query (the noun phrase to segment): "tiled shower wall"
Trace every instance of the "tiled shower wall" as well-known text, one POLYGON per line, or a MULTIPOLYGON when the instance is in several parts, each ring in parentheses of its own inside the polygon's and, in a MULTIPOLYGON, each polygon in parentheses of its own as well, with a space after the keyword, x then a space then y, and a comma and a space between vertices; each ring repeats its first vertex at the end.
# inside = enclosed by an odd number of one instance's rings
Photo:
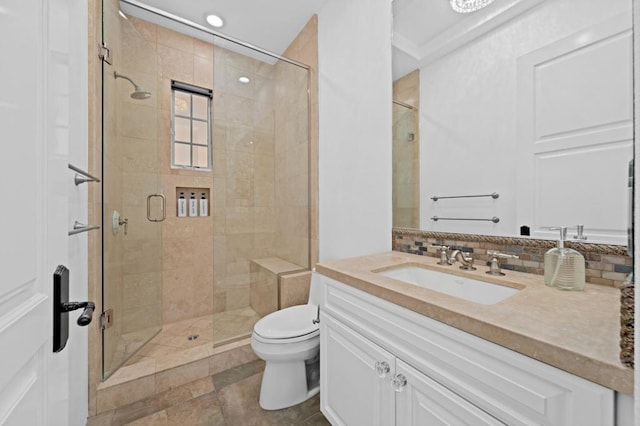
MULTIPOLYGON (((550 240, 543 240, 463 234, 429 232, 411 229, 395 228, 392 233, 392 242, 393 250, 434 257, 439 257, 438 251, 430 245, 435 244, 448 246, 452 249, 459 249, 471 253, 475 261, 475 265, 481 267, 491 260, 487 253, 489 251, 498 251, 502 253, 519 255, 519 259, 500 259, 501 268, 541 275, 544 275, 544 254, 551 248, 555 247, 555 242, 550 240)), ((588 283, 618 287, 623 283, 632 270, 633 259, 626 254, 626 246, 578 243, 567 241, 566 246, 576 249, 585 257, 586 265, 586 279, 588 283)))
POLYGON ((170 136, 171 98, 170 83, 171 79, 213 89, 213 46, 209 44, 130 16, 129 21, 148 43, 148 48, 158 55, 159 88, 151 95, 158 115, 158 123, 155 130, 155 151, 134 153, 135 158, 160 158, 154 176, 160 180, 158 190, 166 196, 167 217, 162 226, 162 245, 160 258, 162 259, 162 323, 169 323, 187 318, 211 313, 213 304, 213 223, 212 216, 178 218, 176 211, 176 187, 207 188, 212 195, 213 177, 211 171, 199 171, 170 169, 170 136))
POLYGON ((419 228, 419 142, 420 138, 418 122, 419 114, 419 69, 393 82, 393 99, 414 107, 413 111, 405 106, 393 104, 393 214, 394 226, 415 228, 419 228), (409 134, 414 134, 411 140, 409 134))

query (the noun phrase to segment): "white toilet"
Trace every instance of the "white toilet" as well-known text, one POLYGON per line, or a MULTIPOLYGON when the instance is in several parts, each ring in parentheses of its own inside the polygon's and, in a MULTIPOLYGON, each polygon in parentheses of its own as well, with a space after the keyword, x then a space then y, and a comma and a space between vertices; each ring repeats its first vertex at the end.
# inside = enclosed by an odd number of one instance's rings
POLYGON ((263 376, 259 401, 261 408, 268 410, 276 410, 292 406, 311 398, 319 392, 319 324, 313 321, 318 318, 318 307, 320 300, 320 286, 317 282, 319 275, 312 273, 308 304, 289 307, 272 313, 259 320, 254 327, 251 343, 254 353, 266 362, 263 376))

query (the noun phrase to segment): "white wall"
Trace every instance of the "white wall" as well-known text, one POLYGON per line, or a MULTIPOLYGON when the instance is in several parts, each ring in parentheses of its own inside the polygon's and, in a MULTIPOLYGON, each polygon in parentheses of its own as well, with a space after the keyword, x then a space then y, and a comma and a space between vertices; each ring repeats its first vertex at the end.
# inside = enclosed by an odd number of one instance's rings
MULTIPOLYGON (((66 222, 66 229, 54 231, 62 233, 61 242, 67 249, 65 264, 70 272, 69 301, 86 301, 88 296, 88 233, 67 236, 67 230, 72 229, 75 221, 86 224, 88 212, 88 187, 91 183, 76 186, 73 182, 74 172, 68 169, 68 162, 94 175, 98 173, 88 168, 88 38, 88 6, 85 0, 49 0, 49 57, 47 74, 50 93, 50 118, 48 142, 53 148, 49 159, 50 167, 64 171, 64 181, 49 180, 48 194, 51 205, 48 216, 61 215, 59 222, 66 222)), ((77 327, 76 320, 83 310, 78 310, 69 314, 69 338, 65 350, 51 356, 49 367, 52 418, 66 419, 65 425, 85 425, 88 413, 88 327, 77 327), (60 384, 67 384, 66 389, 60 384)), ((93 321, 99 321, 99 312, 94 312, 93 321)))
POLYGON ((624 12, 629 13, 631 0, 600 0, 594 1, 556 0, 543 2, 528 12, 473 42, 426 66, 421 69, 420 129, 421 139, 421 229, 449 232, 477 233, 493 235, 516 235, 520 225, 516 219, 516 203, 518 196, 516 159, 518 154, 516 120, 517 106, 517 58, 588 27, 624 12), (499 199, 456 200, 432 202, 429 197, 436 195, 488 194, 495 191, 501 195, 499 199), (500 217, 500 223, 480 222, 435 222, 429 219, 433 215, 459 217, 500 217))
POLYGON ((392 21, 390 0, 328 0, 318 14, 319 106, 319 260, 323 261, 387 251, 391 249, 392 207, 391 203, 392 167, 391 159, 392 115, 391 33, 392 21))

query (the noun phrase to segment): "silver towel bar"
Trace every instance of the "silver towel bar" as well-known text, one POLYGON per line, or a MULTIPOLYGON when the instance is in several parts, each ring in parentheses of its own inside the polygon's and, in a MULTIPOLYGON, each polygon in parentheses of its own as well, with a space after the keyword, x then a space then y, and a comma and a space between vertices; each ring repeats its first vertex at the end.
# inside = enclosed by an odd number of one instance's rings
POLYGON ((85 232, 96 229, 100 229, 100 225, 86 225, 81 223, 75 220, 74 225, 72 230, 68 231, 69 236, 85 232))
POLYGON ((86 182, 100 182, 100 179, 88 173, 69 163, 67 167, 77 173, 74 178, 74 182, 76 186, 86 182))
POLYGON ((486 197, 490 197, 496 200, 499 196, 499 194, 495 192, 494 192, 490 194, 475 195, 471 195, 451 196, 444 196, 446 197, 438 196, 434 196, 430 198, 434 201, 438 201, 439 199, 443 199, 464 198, 471 198, 486 197))
POLYGON ((449 220, 470 221, 489 221, 494 223, 498 223, 500 220, 499 218, 495 216, 489 219, 473 218, 446 218, 435 216, 434 216, 430 219, 434 221, 443 220, 449 220))

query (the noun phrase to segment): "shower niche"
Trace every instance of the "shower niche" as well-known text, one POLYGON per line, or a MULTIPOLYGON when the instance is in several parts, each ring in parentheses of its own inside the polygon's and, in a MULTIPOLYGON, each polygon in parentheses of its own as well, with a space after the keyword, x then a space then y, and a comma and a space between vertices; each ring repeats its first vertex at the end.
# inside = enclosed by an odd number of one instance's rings
POLYGON ((200 187, 176 187, 176 203, 175 210, 177 218, 185 218, 206 217, 210 216, 210 188, 200 187))

